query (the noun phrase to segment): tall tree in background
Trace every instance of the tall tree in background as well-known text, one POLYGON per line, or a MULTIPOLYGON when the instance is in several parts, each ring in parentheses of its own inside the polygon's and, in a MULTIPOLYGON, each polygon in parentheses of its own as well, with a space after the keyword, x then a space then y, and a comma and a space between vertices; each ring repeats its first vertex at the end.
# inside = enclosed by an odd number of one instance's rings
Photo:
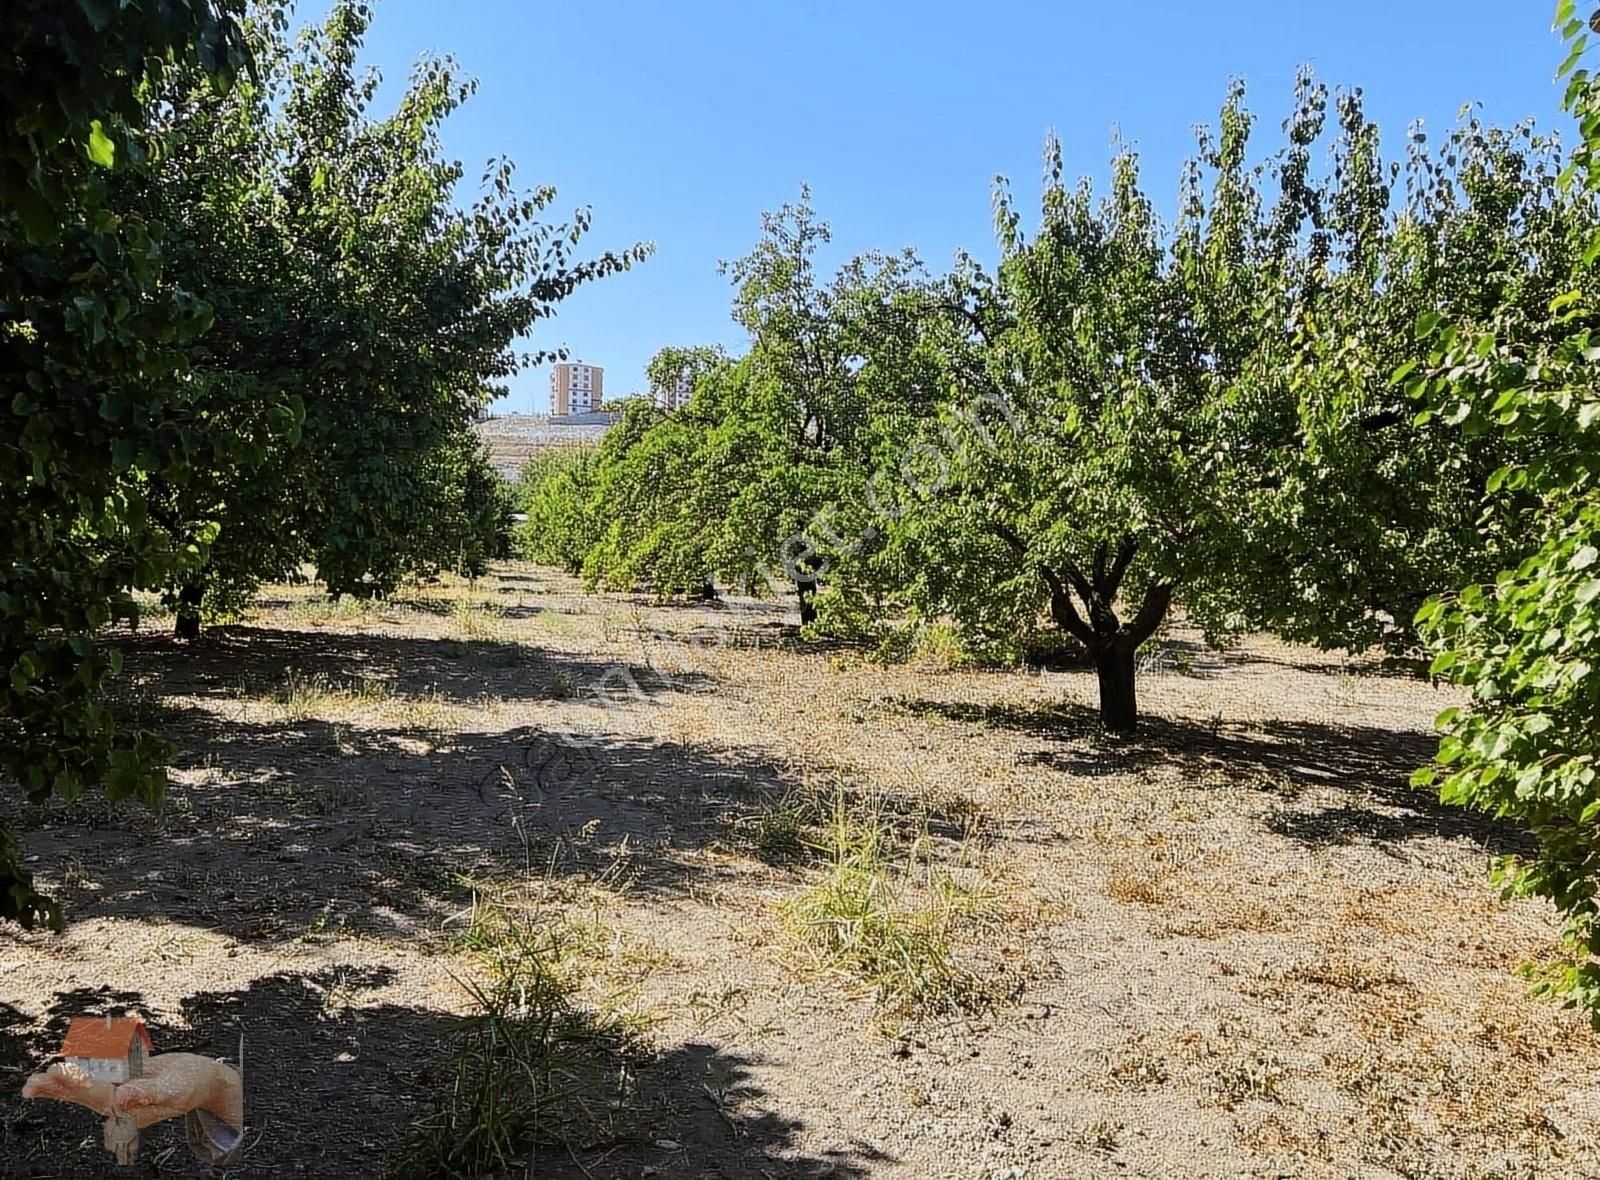
MULTIPOLYGON (((644 583, 660 594, 700 594, 717 581, 763 592, 794 593, 803 624, 816 620, 816 589, 836 562, 834 529, 823 517, 836 505, 859 505, 883 424, 906 399, 919 400, 928 413, 937 402, 936 387, 926 384, 930 366, 908 364, 918 335, 930 332, 938 312, 919 264, 910 254, 861 256, 825 279, 817 274, 817 258, 830 233, 805 198, 763 218, 763 233, 752 253, 724 267, 734 282, 734 319, 750 334, 751 348, 735 362, 711 350, 666 349, 652 364, 652 380, 670 386, 686 365, 696 374, 693 399, 671 415, 650 404, 633 404, 601 445, 586 485, 593 536, 582 563, 589 584, 628 589, 644 583)), ((580 514, 556 509, 550 495, 578 485, 567 479, 542 485, 539 513, 553 520, 575 521, 580 514)))
POLYGON ((926 494, 914 497, 895 528, 918 544, 920 610, 926 615, 950 614, 971 634, 996 640, 1026 632, 1041 608, 1088 653, 1098 672, 1101 720, 1111 730, 1128 731, 1138 723, 1134 654, 1163 623, 1176 596, 1215 634, 1241 624, 1234 579, 1247 554, 1245 529, 1293 432, 1275 373, 1288 355, 1288 335, 1274 311, 1301 280, 1297 224, 1306 214, 1286 195, 1289 230, 1276 240, 1257 233, 1262 203, 1245 158, 1251 121, 1236 89, 1222 112, 1220 130, 1203 144, 1211 181, 1207 192, 1196 167, 1185 185, 1182 218, 1168 243, 1140 186, 1136 159, 1126 151, 1114 158, 1110 194, 1098 203, 1088 184, 1065 185, 1059 144, 1050 141, 1040 225, 1030 240, 1003 189, 996 208, 1003 252, 998 276, 970 293, 977 339, 950 378, 965 400, 987 397, 1011 419, 1003 424, 980 413, 946 417, 948 473, 926 494))
MULTIPOLYGON (((334 594, 383 595, 407 572, 481 571, 508 531, 509 504, 471 429, 479 412, 521 362, 512 345, 579 284, 629 266, 646 248, 573 261, 588 213, 563 226, 540 221, 554 192, 517 193, 510 163, 493 161, 471 206, 454 204, 462 168, 442 157, 438 126, 472 91, 446 59, 423 62, 392 117, 368 117, 377 77, 355 71, 370 8, 343 0, 291 50, 281 9, 266 5, 246 31, 239 5, 205 0, 24 0, 0 17, 10 47, 1 75, 0 333, 9 418, 0 442, 0 540, 6 557, 0 600, 0 777, 19 781, 30 799, 71 798, 98 782, 114 797, 158 798, 169 748, 159 734, 120 727, 104 691, 118 658, 101 640, 113 621, 135 617, 132 590, 162 590, 175 603, 180 634, 196 634, 203 606, 235 607, 265 578, 289 575, 309 557, 334 594)), ((58 916, 21 870, 14 844, 0 832, 0 915, 28 923, 58 916)))
MULTIPOLYGON (((112 209, 107 189, 115 171, 144 166, 150 145, 147 85, 193 64, 217 87, 231 83, 246 66, 239 4, 229 0, 15 0, 0 11, 0 242, 0 378, 6 397, 0 434, 0 776, 19 782, 30 798, 73 797, 99 783, 114 797, 156 798, 164 781, 165 744, 156 734, 119 725, 103 693, 119 659, 98 637, 113 620, 133 614, 130 588, 156 588, 203 557, 203 541, 176 548, 151 516, 148 488, 154 478, 180 484, 193 469, 194 442, 184 346, 207 326, 211 313, 198 294, 169 283, 162 274, 161 222, 112 209)), ((34 890, 10 838, 0 831, 0 917, 30 923, 56 915, 34 890)))
POLYGON ((374 119, 369 111, 377 76, 357 69, 371 11, 360 3, 341 3, 292 50, 264 27, 258 81, 221 99, 192 84, 177 90, 170 105, 174 150, 148 184, 150 199, 186 214, 171 246, 219 310, 199 368, 216 445, 208 480, 183 484, 164 500, 165 517, 179 538, 221 524, 206 565, 172 588, 182 631, 195 631, 203 598, 226 611, 265 578, 285 576, 310 559, 332 594, 385 595, 408 573, 480 573, 508 527, 508 508, 472 430, 473 421, 522 362, 512 345, 579 284, 625 268, 646 254, 642 246, 582 262, 570 258, 587 224, 587 213, 566 226, 543 221, 554 191, 516 192, 510 163, 491 162, 479 198, 464 210, 454 203, 463 168, 443 156, 438 129, 474 89, 446 58, 420 64, 392 115, 374 119))
POLYGON ((562 568, 571 574, 581 574, 587 556, 595 544, 600 524, 595 513, 594 484, 598 462, 597 447, 575 446, 537 452, 525 463, 515 490, 517 506, 527 519, 515 532, 514 542, 518 553, 530 560, 562 568))

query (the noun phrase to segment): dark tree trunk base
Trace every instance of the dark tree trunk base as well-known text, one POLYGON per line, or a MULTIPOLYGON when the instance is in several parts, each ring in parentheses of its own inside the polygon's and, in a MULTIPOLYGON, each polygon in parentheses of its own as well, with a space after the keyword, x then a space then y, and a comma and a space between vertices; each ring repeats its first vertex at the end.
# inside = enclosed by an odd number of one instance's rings
POLYGON ((201 615, 200 610, 204 594, 204 586, 184 585, 179 591, 174 627, 174 633, 177 638, 185 640, 197 640, 201 632, 201 615))
POLYGON ((813 602, 814 588, 800 583, 796 588, 800 617, 802 626, 808 626, 817 620, 817 611, 813 602))
POLYGON ((1101 722, 1108 731, 1125 734, 1134 732, 1139 724, 1136 690, 1136 655, 1137 645, 1132 636, 1123 633, 1112 637, 1107 646, 1096 655, 1096 668, 1098 677, 1101 722))
MULTIPOLYGON (((1057 569, 1042 561, 1034 565, 1049 590, 1050 615, 1062 630, 1083 644, 1095 661, 1099 684, 1101 722, 1108 731, 1126 734, 1137 729, 1138 713, 1135 685, 1137 652, 1140 645, 1156 633, 1168 613, 1175 587, 1171 581, 1157 581, 1147 586, 1135 618, 1125 625, 1114 610, 1126 574, 1140 547, 1137 536, 1125 535, 1113 549, 1103 541, 1098 547, 1088 571, 1071 561, 1057 569), (1085 609, 1080 613, 1074 594, 1085 609)), ((1023 536, 1000 520, 990 519, 989 528, 1026 561, 1032 558, 1031 548, 1023 536)))

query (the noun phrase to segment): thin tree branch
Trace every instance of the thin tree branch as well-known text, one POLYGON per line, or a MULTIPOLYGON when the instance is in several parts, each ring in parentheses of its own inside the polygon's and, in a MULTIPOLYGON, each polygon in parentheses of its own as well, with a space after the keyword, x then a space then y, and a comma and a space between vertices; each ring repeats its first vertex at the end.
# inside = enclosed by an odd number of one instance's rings
POLYGON ((1152 635, 1162 623, 1170 606, 1174 588, 1172 582, 1158 582, 1149 587, 1139 611, 1128 630, 1135 646, 1142 643, 1152 635))
POLYGON ((1092 616, 1096 609, 1097 599, 1093 588, 1089 581, 1075 563, 1068 562, 1063 568, 1064 573, 1092 616))
POLYGON ((1138 540, 1129 534, 1120 541, 1109 575, 1107 597, 1114 597, 1119 589, 1130 565, 1138 549, 1138 540))
POLYGON ((1095 632, 1083 619, 1074 606, 1070 592, 1054 571, 1040 562, 1038 569, 1050 589, 1051 615, 1056 624, 1093 650, 1098 646, 1095 632))
POLYGON ((1392 408, 1366 415, 1358 421, 1359 427, 1364 431, 1374 432, 1401 424, 1409 420, 1412 414, 1404 408, 1392 408))
POLYGON ((955 313, 967 321, 976 332, 985 345, 991 348, 995 345, 987 325, 978 313, 963 302, 948 300, 934 301, 933 306, 955 313))
POLYGON ((1020 555, 1026 557, 1028 553, 1028 546, 1021 536, 999 519, 990 518, 987 522, 989 529, 1002 539, 1020 555))

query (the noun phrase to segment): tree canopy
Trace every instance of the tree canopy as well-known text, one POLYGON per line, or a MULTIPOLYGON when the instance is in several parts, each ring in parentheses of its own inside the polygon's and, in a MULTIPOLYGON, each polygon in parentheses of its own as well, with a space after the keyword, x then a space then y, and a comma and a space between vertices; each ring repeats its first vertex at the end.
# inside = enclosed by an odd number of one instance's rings
MULTIPOLYGON (((931 276, 911 253, 862 256, 819 278, 828 232, 805 199, 766 218, 755 250, 724 268, 734 283, 733 316, 751 340, 742 358, 701 357, 692 402, 678 415, 637 407, 584 469, 584 510, 556 509, 555 484, 543 485, 541 515, 586 523, 583 538, 565 531, 563 561, 594 584, 687 594, 714 582, 795 590, 803 625, 875 633, 952 622, 975 658, 1010 659, 1068 646, 1098 666, 1104 723, 1122 731, 1136 725, 1135 655, 1179 607, 1215 641, 1252 627, 1329 647, 1417 650, 1416 608, 1443 583, 1490 575, 1519 537, 1527 499, 1488 505, 1483 482, 1505 458, 1503 446, 1408 412, 1390 374, 1425 354, 1413 328, 1419 316, 1475 316, 1508 304, 1531 316, 1560 290, 1572 268, 1574 228, 1592 222, 1592 210, 1558 185, 1559 148, 1528 126, 1500 131, 1469 117, 1434 149, 1414 130, 1406 161, 1385 162, 1358 90, 1336 92, 1304 74, 1279 147, 1261 156, 1242 87, 1235 86, 1181 178, 1177 218, 1163 225, 1129 149, 1114 156, 1108 192, 1068 182, 1060 144, 1049 142, 1037 227, 1028 229, 1005 184, 997 190, 998 266, 991 271, 963 255, 947 275, 931 276)), ((672 349, 656 365, 678 372, 688 354, 672 349)))
MULTIPOLYGON (((162 273, 163 222, 116 209, 110 194, 116 172, 146 166, 155 145, 147 83, 190 70, 219 91, 234 83, 248 64, 239 0, 138 0, 123 4, 24 0, 6 6, 0 25, 8 50, 0 72, 0 333, 0 377, 7 394, 7 415, 0 439, 0 669, 0 775, 20 783, 30 798, 72 797, 101 782, 113 797, 155 798, 165 743, 149 730, 120 725, 103 692, 119 658, 97 638, 110 624, 133 613, 130 590, 157 587, 203 560, 208 533, 177 547, 152 517, 150 486, 157 479, 178 485, 190 476, 195 443, 184 349, 208 326, 212 313, 201 293, 184 288, 162 273)), ((0 916, 30 923, 56 914, 35 890, 10 838, 0 831, 0 916)))
MULTIPOLYGON (((1533 505, 1520 513, 1521 533, 1498 573, 1429 599, 1417 616, 1437 651, 1432 670, 1470 690, 1469 706, 1444 712, 1437 765, 1417 772, 1418 785, 1437 784, 1441 798, 1525 823, 1537 841, 1536 856, 1503 858, 1497 871, 1509 894, 1548 898, 1565 918, 1566 955, 1532 969, 1539 989, 1563 997, 1600 1024, 1600 703, 1600 401, 1594 376, 1600 231, 1592 219, 1568 238, 1573 255, 1559 294, 1542 305, 1507 296, 1475 317, 1422 316, 1416 330, 1431 349, 1423 364, 1399 375, 1422 404, 1419 419, 1443 421, 1501 451, 1505 461, 1486 480, 1496 508, 1507 502, 1533 505)), ((1567 108, 1577 121, 1583 139, 1559 181, 1575 200, 1590 202, 1600 188, 1600 82, 1587 66, 1591 39, 1571 0, 1562 0, 1557 19, 1571 50, 1563 66, 1567 108)))
MULTIPOLYGON (((107 630, 136 616, 135 591, 162 592, 176 608, 179 634, 197 635, 202 609, 232 610, 264 579, 291 576, 310 560, 332 594, 384 595, 407 573, 482 571, 509 529, 510 500, 481 453, 471 425, 513 371, 544 354, 517 352, 516 344, 578 286, 644 258, 646 247, 575 259, 589 213, 549 222, 554 190, 517 191, 509 161, 490 161, 475 200, 458 203, 463 167, 443 156, 438 127, 473 91, 449 59, 424 59, 392 114, 370 113, 378 78, 357 68, 370 7, 346 0, 291 46, 281 8, 244 9, 243 0, 22 0, 0 18, 11 52, 1 70, 0 326, 9 414, 0 447, 0 542, 6 556, 0 611, 0 771, 36 802, 103 784, 112 797, 158 798, 169 747, 160 734, 121 719, 107 687, 121 660, 107 630)), ((0 916, 30 923, 58 915, 32 887, 11 840, 0 831, 0 916)))

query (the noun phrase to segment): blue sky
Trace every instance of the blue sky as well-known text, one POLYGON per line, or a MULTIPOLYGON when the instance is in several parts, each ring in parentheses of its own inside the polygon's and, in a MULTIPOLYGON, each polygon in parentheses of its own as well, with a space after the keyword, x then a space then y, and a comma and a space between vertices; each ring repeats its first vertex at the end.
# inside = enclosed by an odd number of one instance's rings
MULTIPOLYGON (((1480 99, 1490 120, 1557 122, 1559 93, 1551 78, 1561 55, 1548 24, 1554 1, 1458 0, 1448 4, 1361 0, 1314 4, 1269 0, 1103 3, 923 0, 453 0, 380 0, 366 59, 384 72, 388 102, 419 53, 448 52, 481 82, 479 94, 446 126, 445 145, 475 180, 488 156, 510 155, 524 184, 556 184, 558 209, 591 206, 595 249, 651 240, 657 253, 639 268, 583 289, 540 327, 536 342, 605 366, 608 397, 642 387, 644 363, 665 344, 742 343, 728 316, 729 288, 716 263, 746 253, 758 234, 760 212, 792 199, 807 181, 819 212, 833 225, 836 256, 911 244, 931 266, 943 269, 958 246, 992 257, 990 198, 994 175, 1007 175, 1025 208, 1037 190, 1041 143, 1051 128, 1063 138, 1070 171, 1102 177, 1114 128, 1141 151, 1147 191, 1169 210, 1195 123, 1213 118, 1231 76, 1245 79, 1264 147, 1288 112, 1296 66, 1307 62, 1329 83, 1360 85, 1393 153, 1413 117, 1442 131, 1465 101, 1480 99)), ((546 410, 547 371, 534 369, 517 377, 502 412, 546 410)), ((326 6, 307 0, 300 17, 317 17, 326 6)))

